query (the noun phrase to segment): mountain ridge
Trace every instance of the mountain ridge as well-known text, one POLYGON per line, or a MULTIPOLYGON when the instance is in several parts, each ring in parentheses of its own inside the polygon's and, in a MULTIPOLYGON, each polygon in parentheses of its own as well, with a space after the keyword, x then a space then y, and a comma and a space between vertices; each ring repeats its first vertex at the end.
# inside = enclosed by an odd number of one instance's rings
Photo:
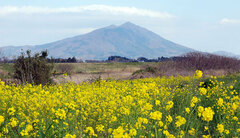
POLYGON ((38 52, 42 50, 48 50, 50 56, 57 57, 65 58, 74 56, 80 58, 84 60, 89 59, 96 59, 94 60, 103 59, 107 59, 107 57, 115 55, 127 57, 132 58, 142 57, 151 58, 155 58, 163 56, 168 57, 173 56, 177 56, 194 50, 190 48, 177 44, 162 37, 153 32, 146 29, 140 26, 134 24, 130 22, 127 22, 119 26, 112 25, 102 28, 100 28, 88 33, 67 38, 53 42, 48 43, 40 45, 31 46, 23 47, 1 47, 4 53, 6 53, 10 55, 13 53, 17 53, 20 49, 24 49, 24 50, 28 48, 34 52, 38 52))

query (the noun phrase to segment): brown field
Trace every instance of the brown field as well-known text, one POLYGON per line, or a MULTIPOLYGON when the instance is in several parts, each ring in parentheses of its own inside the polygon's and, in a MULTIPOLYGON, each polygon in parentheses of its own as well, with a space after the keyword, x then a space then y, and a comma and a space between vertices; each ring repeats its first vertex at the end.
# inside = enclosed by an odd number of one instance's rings
POLYGON ((122 79, 130 79, 135 71, 142 69, 146 66, 155 66, 159 64, 160 63, 57 63, 59 64, 55 64, 55 69, 58 75, 57 75, 53 78, 55 82, 73 82, 78 83, 86 81, 94 81, 98 79, 113 79, 117 80, 122 79), (71 66, 71 71, 67 71, 68 76, 65 80, 62 74, 66 72, 61 72, 61 68, 58 67, 60 66, 71 66))

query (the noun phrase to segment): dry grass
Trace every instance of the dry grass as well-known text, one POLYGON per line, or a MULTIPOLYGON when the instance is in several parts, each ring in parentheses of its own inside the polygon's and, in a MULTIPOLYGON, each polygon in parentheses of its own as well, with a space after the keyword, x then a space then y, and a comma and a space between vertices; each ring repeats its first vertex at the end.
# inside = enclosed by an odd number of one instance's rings
POLYGON ((132 74, 132 72, 113 72, 109 73, 111 72, 107 73, 91 74, 88 73, 76 74, 69 76, 65 79, 63 78, 65 77, 59 76, 54 78, 54 81, 57 83, 72 82, 76 83, 87 82, 93 82, 99 79, 106 80, 111 79, 118 80, 122 80, 129 79, 129 78, 132 74))
POLYGON ((134 72, 142 68, 147 65, 155 66, 158 63, 59 63, 61 64, 56 64, 56 66, 55 68, 57 72, 61 72, 61 70, 59 70, 59 66, 64 66, 68 65, 73 66, 73 73, 70 75, 65 79, 64 78, 62 75, 58 75, 53 78, 54 82, 60 83, 67 82, 73 82, 78 83, 87 81, 91 82, 96 80, 98 79, 102 79, 106 80, 109 79, 122 80, 131 78, 131 77, 133 73, 134 72))
POLYGON ((68 66, 72 66, 73 70, 72 72, 76 74, 81 73, 88 73, 92 74, 97 73, 117 72, 125 71, 128 72, 133 72, 139 69, 144 65, 146 64, 150 64, 151 65, 155 63, 59 63, 55 65, 55 68, 56 72, 61 72, 61 69, 59 67, 67 65, 68 66))

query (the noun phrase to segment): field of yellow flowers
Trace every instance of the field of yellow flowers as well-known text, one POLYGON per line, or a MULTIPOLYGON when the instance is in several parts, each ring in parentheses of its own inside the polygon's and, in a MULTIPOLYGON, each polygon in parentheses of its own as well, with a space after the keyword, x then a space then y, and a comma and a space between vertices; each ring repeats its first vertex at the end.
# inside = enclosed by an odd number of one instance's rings
POLYGON ((240 106, 239 89, 236 89, 239 80, 230 80, 226 83, 213 76, 209 80, 202 79, 202 71, 196 71, 196 75, 191 77, 185 77, 181 76, 175 77, 166 77, 119 81, 97 81, 91 84, 87 83, 78 84, 70 83, 46 86, 26 84, 28 85, 5 85, 4 82, 0 82, 0 137, 97 137, 114 137, 118 138, 125 137, 201 137, 205 138, 212 137, 240 137, 240 106))

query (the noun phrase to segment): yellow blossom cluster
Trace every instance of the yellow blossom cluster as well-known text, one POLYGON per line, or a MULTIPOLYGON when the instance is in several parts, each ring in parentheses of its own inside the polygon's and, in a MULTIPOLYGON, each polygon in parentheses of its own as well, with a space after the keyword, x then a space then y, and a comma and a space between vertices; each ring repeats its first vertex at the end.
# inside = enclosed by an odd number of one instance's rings
POLYGON ((214 111, 210 108, 212 107, 208 107, 207 109, 206 107, 202 113, 202 119, 203 121, 207 121, 208 122, 213 120, 214 111))
POLYGON ((168 138, 181 137, 240 137, 240 101, 238 85, 240 80, 239 77, 224 82, 224 76, 221 78, 212 77, 210 81, 211 87, 205 85, 202 71, 196 71, 196 75, 189 77, 182 77, 184 76, 139 79, 133 80, 104 80, 91 83, 86 82, 79 84, 70 83, 50 85, 45 86, 28 84, 24 85, 6 84, 0 81, 0 137, 62 137, 66 138, 85 137, 114 137, 118 138, 145 137, 168 137, 168 138))
POLYGON ((204 73, 200 70, 196 70, 195 74, 196 72, 196 77, 201 78, 203 74, 204 73))
POLYGON ((206 95, 207 93, 207 89, 205 88, 201 88, 203 87, 199 88, 200 94, 202 95, 206 95))
POLYGON ((4 121, 4 117, 0 115, 0 126, 4 121))
POLYGON ((150 119, 157 120, 161 120, 162 116, 162 113, 158 111, 154 111, 156 112, 151 112, 150 115, 150 119))
POLYGON ((175 118, 177 119, 176 124, 175 122, 176 127, 180 127, 180 126, 185 124, 186 123, 186 119, 184 117, 178 116, 175 118))

